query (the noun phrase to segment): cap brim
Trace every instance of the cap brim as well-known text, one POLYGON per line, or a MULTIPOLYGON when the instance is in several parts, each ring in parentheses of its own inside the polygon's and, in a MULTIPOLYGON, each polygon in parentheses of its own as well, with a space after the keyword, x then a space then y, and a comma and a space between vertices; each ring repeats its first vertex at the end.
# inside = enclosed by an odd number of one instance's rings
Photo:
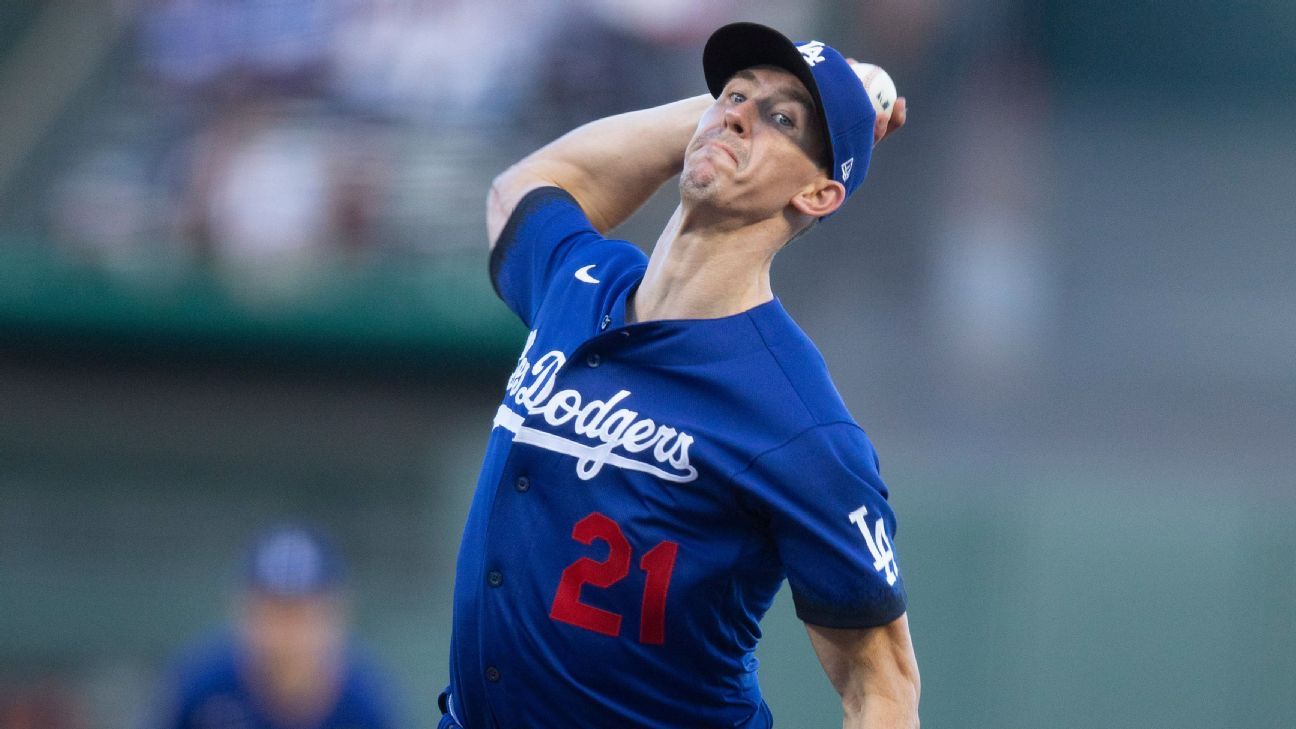
POLYGON ((817 82, 809 65, 795 43, 776 30, 756 23, 740 22, 723 26, 710 36, 703 51, 704 73, 708 88, 713 97, 719 97, 728 81, 739 71, 757 66, 768 65, 784 69, 798 78, 808 90, 815 104, 814 111, 825 141, 831 149, 828 123, 817 82))

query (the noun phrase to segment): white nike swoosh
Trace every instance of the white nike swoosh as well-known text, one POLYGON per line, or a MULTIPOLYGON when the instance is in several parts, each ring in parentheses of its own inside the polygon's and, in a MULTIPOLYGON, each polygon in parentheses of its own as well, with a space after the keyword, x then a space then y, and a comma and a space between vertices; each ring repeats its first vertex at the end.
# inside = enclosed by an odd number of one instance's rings
POLYGON ((600 281, 592 277, 589 272, 591 269, 595 268, 597 264, 591 264, 578 269, 575 273, 575 278, 585 283, 596 284, 600 283, 600 281))

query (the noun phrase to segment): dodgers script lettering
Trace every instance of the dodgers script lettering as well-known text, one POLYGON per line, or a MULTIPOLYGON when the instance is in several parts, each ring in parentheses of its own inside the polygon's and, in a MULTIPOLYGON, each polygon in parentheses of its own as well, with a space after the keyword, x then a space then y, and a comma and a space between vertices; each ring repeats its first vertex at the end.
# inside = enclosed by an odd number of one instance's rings
POLYGON ((494 425, 512 431, 515 443, 525 443, 575 457, 577 476, 585 481, 596 477, 605 465, 647 473, 671 482, 686 483, 697 479, 697 470, 689 461, 689 450, 695 440, 690 434, 640 415, 639 411, 623 406, 632 399, 632 391, 622 389, 605 399, 592 399, 575 389, 554 390, 557 377, 567 358, 560 350, 547 352, 532 362, 529 357, 537 335, 532 331, 506 387, 507 399, 524 408, 527 415, 541 415, 545 429, 524 424, 525 417, 502 404, 497 412, 494 425))

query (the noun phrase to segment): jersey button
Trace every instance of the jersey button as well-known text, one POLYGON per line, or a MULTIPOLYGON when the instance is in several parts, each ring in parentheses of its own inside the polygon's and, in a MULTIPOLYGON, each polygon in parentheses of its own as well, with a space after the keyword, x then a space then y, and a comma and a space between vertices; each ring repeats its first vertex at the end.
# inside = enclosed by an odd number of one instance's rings
POLYGON ((493 570, 489 572, 487 577, 489 585, 493 587, 497 587, 501 585, 503 581, 503 576, 501 572, 497 570, 493 570))
POLYGON ((598 367, 601 363, 601 357, 596 353, 590 353, 586 359, 586 363, 590 368, 594 368, 598 367))
POLYGON ((523 476, 519 476, 515 482, 515 489, 519 492, 525 492, 529 490, 529 481, 527 477, 523 476))
POLYGON ((488 681, 493 682, 498 682, 501 677, 500 671, 495 666, 488 666, 486 669, 485 674, 488 681))

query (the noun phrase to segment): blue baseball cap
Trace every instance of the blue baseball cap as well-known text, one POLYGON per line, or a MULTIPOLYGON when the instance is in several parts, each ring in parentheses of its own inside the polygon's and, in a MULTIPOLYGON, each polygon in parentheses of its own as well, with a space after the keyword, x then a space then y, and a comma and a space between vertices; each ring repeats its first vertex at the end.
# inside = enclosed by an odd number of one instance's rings
POLYGON ((819 41, 795 43, 774 29, 754 23, 740 22, 723 26, 713 33, 705 45, 703 56, 704 73, 710 93, 717 98, 734 74, 745 69, 762 65, 774 66, 790 72, 802 82, 813 98, 823 134, 831 150, 831 173, 833 179, 843 184, 848 198, 866 177, 874 141, 875 111, 862 82, 841 53, 819 41))
POLYGON ((285 525, 270 529, 259 536, 248 553, 245 568, 245 579, 248 587, 258 592, 279 597, 302 597, 320 594, 336 589, 342 583, 343 569, 341 558, 331 541, 322 534, 301 526, 285 525))

